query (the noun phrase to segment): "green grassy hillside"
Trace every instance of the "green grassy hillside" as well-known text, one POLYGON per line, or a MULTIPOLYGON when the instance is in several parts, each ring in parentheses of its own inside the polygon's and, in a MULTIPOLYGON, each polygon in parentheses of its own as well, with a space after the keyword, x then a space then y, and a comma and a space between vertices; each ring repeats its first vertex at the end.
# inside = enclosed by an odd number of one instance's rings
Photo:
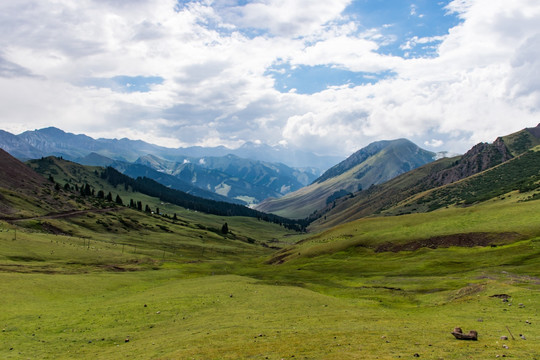
POLYGON ((388 215, 415 212, 431 211, 445 206, 458 205, 466 206, 475 203, 484 201, 498 197, 502 197, 511 192, 517 190, 521 193, 527 193, 528 197, 524 200, 540 197, 540 146, 522 154, 516 158, 483 172, 454 183, 422 193, 395 206, 384 213, 388 215))
POLYGON ((334 205, 319 212, 318 217, 310 226, 311 231, 316 231, 357 219, 375 214, 384 215, 399 215, 431 211, 444 207, 460 205, 464 206, 498 197, 504 197, 506 193, 518 190, 522 193, 527 193, 530 198, 538 197, 540 186, 540 149, 538 146, 512 159, 474 175, 446 185, 438 186, 438 176, 459 164, 459 159, 442 159, 402 175, 385 183, 336 201, 334 205))
POLYGON ((168 216, 173 216, 169 205, 206 213, 224 216, 240 216, 253 217, 285 226, 292 229, 305 229, 305 222, 284 218, 271 214, 265 214, 241 205, 198 197, 163 185, 146 177, 134 179, 127 176, 110 167, 106 168, 85 166, 55 157, 49 157, 28 161, 29 166, 40 174, 49 179, 52 183, 56 183, 56 193, 72 196, 84 195, 79 200, 89 202, 95 207, 107 207, 119 205, 124 205, 141 210, 158 213, 168 216), (105 201, 108 197, 109 201, 105 201))
POLYGON ((535 128, 528 128, 509 135, 505 136, 501 138, 514 157, 517 156, 536 146, 540 145, 540 125, 535 128))
MULTIPOLYGON (((374 251, 389 244, 400 245, 416 242, 423 242, 435 237, 457 237, 464 234, 484 234, 485 240, 490 240, 483 245, 511 242, 521 239, 540 236, 540 223, 537 218, 540 211, 540 201, 522 201, 528 199, 527 195, 515 192, 510 194, 504 199, 496 199, 473 206, 465 207, 454 207, 426 213, 419 213, 399 216, 377 217, 366 218, 343 224, 323 232, 313 235, 290 249, 285 249, 275 255, 275 262, 279 262, 285 259, 330 253, 352 247, 370 248, 374 251)), ((471 240, 471 245, 475 245, 474 236, 471 240)))

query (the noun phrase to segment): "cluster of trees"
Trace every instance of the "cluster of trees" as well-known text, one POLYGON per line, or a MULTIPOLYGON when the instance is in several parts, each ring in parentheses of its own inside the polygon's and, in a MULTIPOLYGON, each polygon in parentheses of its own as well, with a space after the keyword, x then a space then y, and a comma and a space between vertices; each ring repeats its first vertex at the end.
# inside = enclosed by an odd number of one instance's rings
POLYGON ((276 215, 263 213, 241 205, 201 198, 181 191, 169 188, 151 179, 145 177, 131 178, 119 172, 115 169, 111 167, 107 167, 101 174, 101 178, 108 181, 111 185, 115 186, 124 185, 125 188, 130 188, 135 192, 139 192, 149 196, 158 198, 162 201, 177 205, 188 209, 221 216, 239 216, 254 217, 267 222, 272 222, 297 231, 304 231, 309 222, 306 220, 296 220, 284 218, 276 215))
MULTIPOLYGON (((82 197, 91 197, 89 196, 95 197, 99 199, 105 200, 109 202, 113 202, 113 196, 110 191, 106 196, 103 190, 99 190, 96 195, 96 190, 87 183, 79 187, 79 185, 75 183, 72 187, 69 183, 65 183, 63 187, 64 191, 72 191, 79 192, 82 197)), ((51 174, 48 180, 55 184, 55 188, 57 191, 61 189, 60 183, 55 182, 54 178, 51 174)), ((117 194, 115 198, 114 197, 114 202, 119 205, 123 205, 123 201, 119 195, 117 194)))
MULTIPOLYGON (((143 211, 143 205, 141 201, 137 201, 136 203, 133 199, 130 199, 130 202, 129 207, 136 210, 143 211)), ((148 204, 146 204, 144 208, 144 211, 148 213, 151 213, 152 211, 148 204)), ((157 207, 155 212, 156 214, 160 214, 160 210, 159 207, 157 207)), ((174 218, 176 218, 176 214, 175 213, 174 218)))
MULTIPOLYGON (((106 193, 102 190, 97 191, 91 186, 87 182, 83 185, 79 186, 78 184, 70 185, 69 183, 65 183, 63 187, 64 191, 74 191, 79 193, 83 197, 94 197, 98 199, 117 204, 123 206, 124 204, 122 199, 118 193, 113 199, 113 194, 110 192, 106 193)), ((143 205, 141 201, 136 202, 132 199, 130 199, 129 207, 136 210, 143 211, 143 205)), ((48 180, 55 184, 55 188, 58 192, 61 188, 60 184, 55 182, 54 178, 51 174, 48 180)), ((148 213, 152 213, 152 210, 147 203, 144 208, 144 211, 148 213)), ((155 213, 160 214, 160 209, 157 207, 155 213)), ((176 219, 176 214, 174 214, 174 218, 176 219)))

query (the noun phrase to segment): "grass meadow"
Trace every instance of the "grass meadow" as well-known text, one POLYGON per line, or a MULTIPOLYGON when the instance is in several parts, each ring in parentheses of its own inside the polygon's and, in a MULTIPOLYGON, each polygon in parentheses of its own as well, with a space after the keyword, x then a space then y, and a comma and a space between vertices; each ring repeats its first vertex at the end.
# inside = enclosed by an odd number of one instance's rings
POLYGON ((520 202, 509 198, 464 208, 449 208, 426 214, 364 219, 318 234, 298 235, 277 225, 246 218, 223 218, 172 208, 166 211, 177 214, 178 220, 127 210, 83 214, 65 219, 38 219, 0 224, 0 329, 0 359, 423 359, 491 359, 504 356, 515 359, 540 359, 540 201, 520 202), (511 233, 493 246, 421 248, 414 251, 377 251, 377 246, 384 243, 405 244, 412 241, 459 233, 511 233), (479 332, 479 341, 458 341, 449 333, 456 327, 479 332), (231 232, 225 236, 218 231, 226 221, 231 232), (272 262, 281 254, 282 263, 272 262), (505 303, 501 295, 509 296, 505 303))

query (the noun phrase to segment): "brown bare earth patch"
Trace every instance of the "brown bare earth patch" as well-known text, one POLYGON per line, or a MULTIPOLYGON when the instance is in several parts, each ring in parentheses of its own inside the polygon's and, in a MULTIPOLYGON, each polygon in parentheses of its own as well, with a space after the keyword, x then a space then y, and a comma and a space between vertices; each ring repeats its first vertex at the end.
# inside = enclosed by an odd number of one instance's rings
POLYGON ((403 244, 397 244, 390 242, 382 244, 376 248, 375 252, 387 252, 414 251, 423 248, 429 248, 433 249, 450 247, 454 246, 463 247, 490 246, 494 246, 503 244, 518 240, 522 238, 521 234, 512 232, 498 233, 477 232, 473 233, 462 233, 438 236, 431 237, 427 239, 416 240, 403 244))
POLYGON ((267 264, 272 265, 277 265, 281 264, 285 262, 286 257, 287 257, 291 254, 288 252, 284 252, 286 253, 282 253, 273 257, 269 260, 265 263, 267 264))
POLYGON ((42 265, 15 264, 0 264, 0 272, 13 273, 21 273, 28 274, 32 273, 49 274, 70 273, 68 272, 62 271, 59 269, 53 268, 48 265, 40 266, 42 265))
POLYGON ((106 271, 118 272, 135 271, 139 270, 139 269, 132 267, 128 267, 117 265, 104 265, 99 267, 106 271))
POLYGON ((123 207, 113 207, 115 208, 94 209, 78 210, 74 210, 55 213, 50 213, 46 215, 25 217, 20 217, 16 218, 4 216, 0 216, 0 220, 3 220, 12 223, 22 221, 32 220, 53 219, 57 219, 73 217, 85 215, 89 213, 96 213, 113 212, 125 210, 127 209, 123 207))
POLYGON ((23 163, 13 157, 2 149, 0 149, 0 186, 8 189, 21 190, 21 189, 30 190, 40 189, 47 183, 46 179, 38 174, 23 163))

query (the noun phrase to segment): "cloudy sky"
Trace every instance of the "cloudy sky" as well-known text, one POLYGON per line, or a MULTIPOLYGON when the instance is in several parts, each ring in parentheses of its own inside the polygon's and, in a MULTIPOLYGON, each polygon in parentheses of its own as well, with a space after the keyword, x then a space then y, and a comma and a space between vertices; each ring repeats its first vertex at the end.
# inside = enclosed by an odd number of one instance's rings
POLYGON ((540 2, 536 0, 326 0, 129 0, 1 0, 0 9, 0 128, 13 133, 51 126, 96 137, 140 139, 170 147, 193 145, 237 147, 246 141, 301 147, 322 154, 347 155, 375 140, 407 137, 426 149, 461 153, 479 141, 492 141, 498 136, 540 123, 540 2))

